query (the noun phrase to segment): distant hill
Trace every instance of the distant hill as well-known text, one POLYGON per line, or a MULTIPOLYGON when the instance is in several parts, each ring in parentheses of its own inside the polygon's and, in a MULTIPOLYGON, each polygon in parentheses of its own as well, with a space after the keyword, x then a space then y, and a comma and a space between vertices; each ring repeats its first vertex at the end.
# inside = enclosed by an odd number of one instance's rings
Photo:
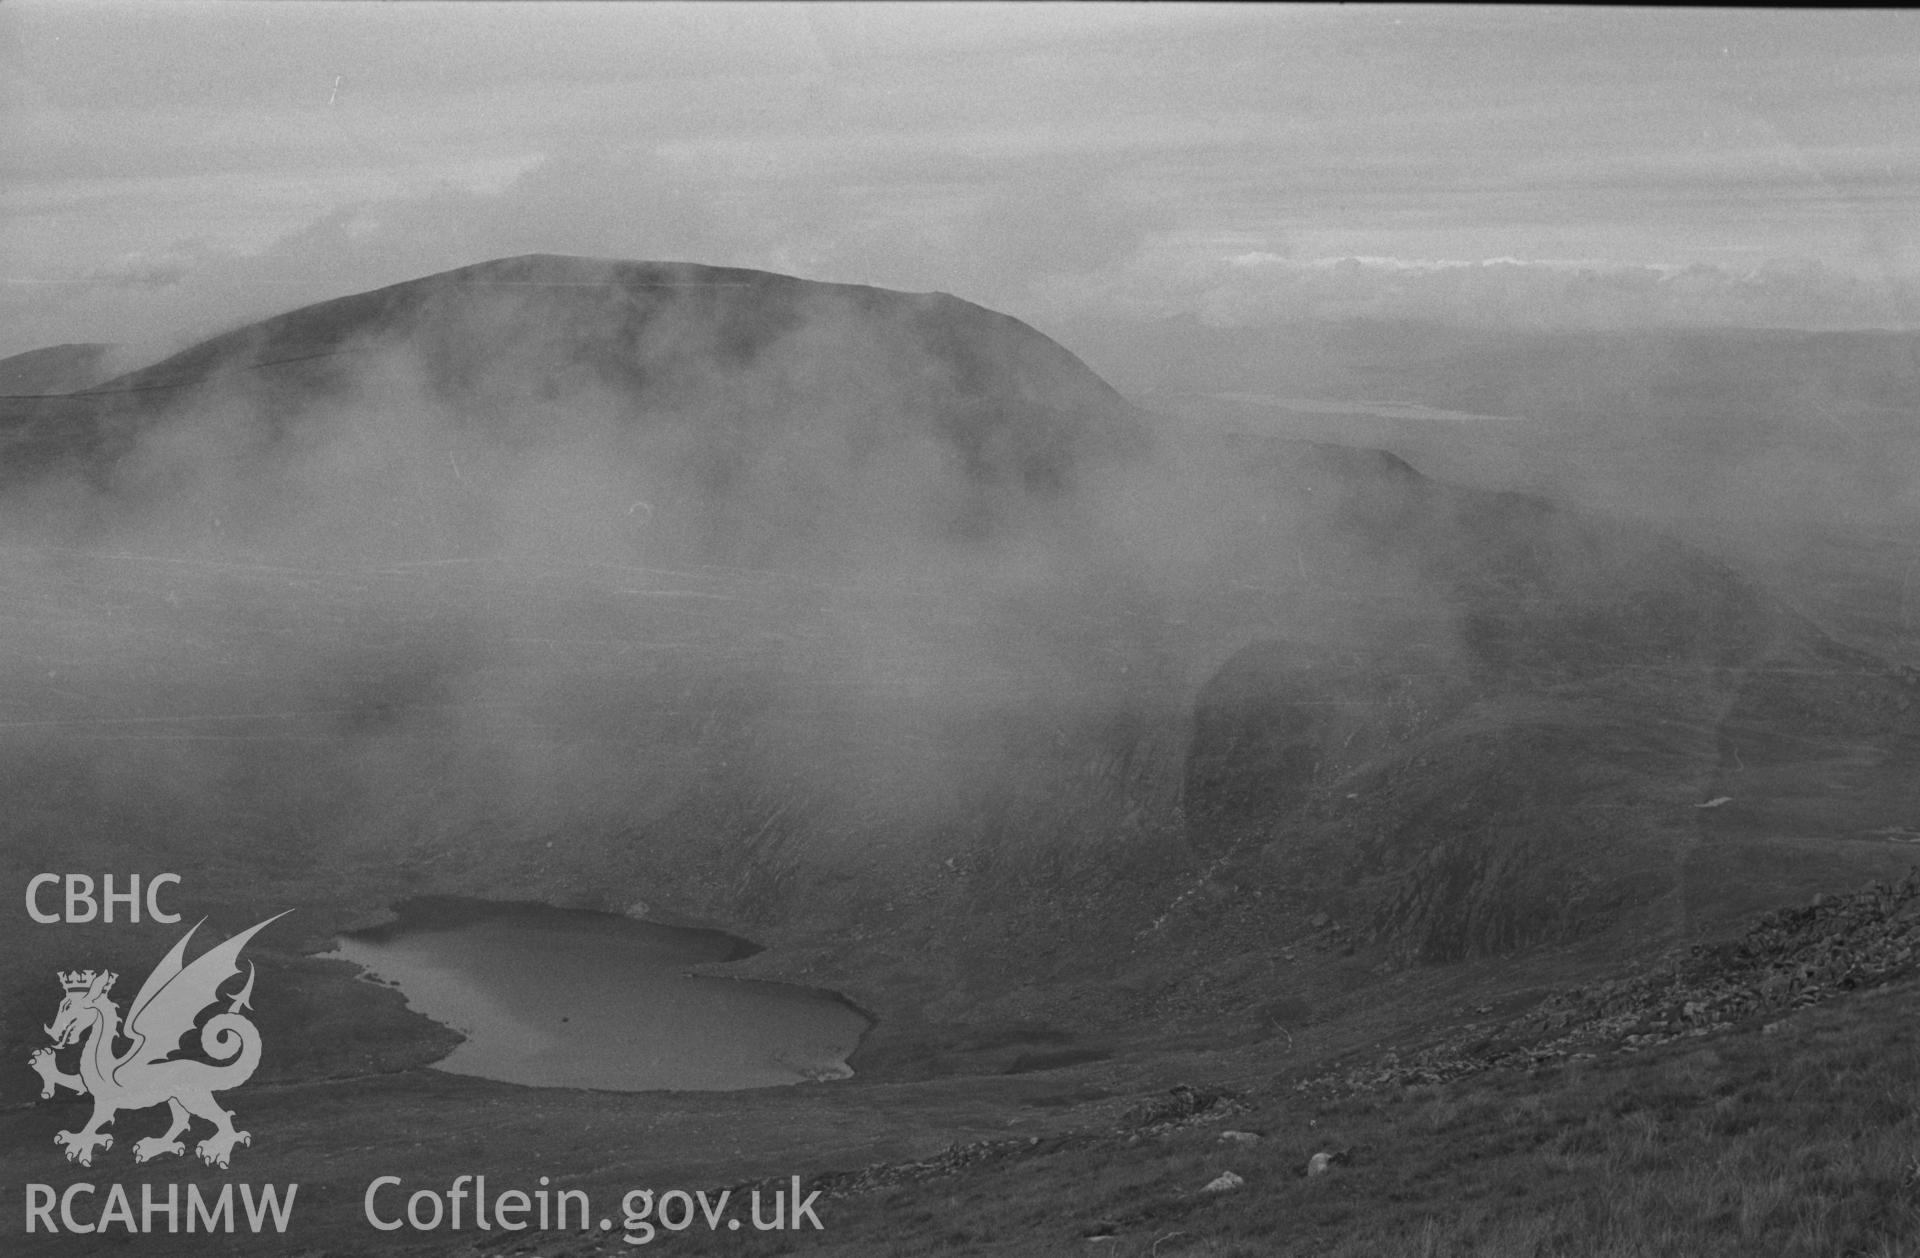
POLYGON ((905 294, 727 268, 536 255, 493 261, 310 306, 236 330, 89 389, 83 398, 0 402, 0 475, 37 475, 60 467, 92 478, 111 477, 132 449, 181 415, 228 403, 251 415, 243 445, 262 460, 298 446, 301 414, 351 407, 371 389, 405 388, 444 419, 433 432, 458 467, 462 447, 524 449, 598 437, 648 451, 634 461, 630 500, 648 503, 656 541, 672 526, 701 554, 739 558, 815 535, 794 521, 873 492, 921 492, 925 527, 962 534, 989 527, 996 494, 1048 496, 1072 468, 1142 443, 1140 417, 1067 351, 1020 322, 942 294, 905 294))
POLYGON ((1090 323, 1074 328, 1075 348, 1141 405, 1230 428, 1386 448, 1449 482, 1546 494, 1564 505, 1648 521, 1754 572, 1850 637, 1920 663, 1911 630, 1920 620, 1910 575, 1920 554, 1920 498, 1911 469, 1920 465, 1920 333, 1890 330, 1808 331, 1725 328, 1592 330, 1470 327, 1373 319, 1215 329, 1181 317, 1154 323, 1090 323))
POLYGON ((35 395, 68 393, 87 388, 106 378, 107 356, 114 346, 106 343, 76 343, 51 346, 0 359, 0 395, 35 395))

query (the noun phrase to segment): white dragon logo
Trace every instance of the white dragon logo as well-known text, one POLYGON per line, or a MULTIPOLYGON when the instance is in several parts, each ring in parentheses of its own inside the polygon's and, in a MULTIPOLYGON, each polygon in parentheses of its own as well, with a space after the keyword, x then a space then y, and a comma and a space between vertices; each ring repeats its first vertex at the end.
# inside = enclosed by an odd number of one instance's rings
POLYGON ((172 1123, 164 1134, 135 1141, 135 1160, 142 1163, 160 1155, 185 1153, 180 1137, 195 1116, 212 1122, 217 1130, 195 1148, 205 1163, 227 1169, 234 1145, 251 1143, 250 1133, 233 1128, 233 1114, 214 1100, 213 1093, 238 1087, 251 1077, 260 1061, 261 1039, 257 1027, 239 1011, 249 1007, 254 978, 251 962, 245 986, 201 1028, 200 1047, 219 1064, 173 1057, 201 1014, 219 1001, 217 989, 238 972, 237 955, 256 933, 286 913, 270 918, 208 950, 189 965, 184 963, 185 947, 203 920, 188 931, 152 971, 128 1009, 124 1031, 116 1005, 106 997, 118 975, 90 970, 59 975, 67 994, 47 1031, 55 1046, 34 1051, 28 1062, 43 1080, 43 1100, 62 1087, 94 1097, 94 1114, 81 1132, 61 1131, 55 1137, 69 1160, 90 1167, 95 1149, 111 1149, 112 1136, 101 1131, 123 1109, 143 1109, 165 1102, 170 1108, 172 1123), (56 1052, 83 1041, 77 1075, 59 1070, 56 1052), (114 1046, 117 1038, 131 1039, 131 1049, 117 1055, 114 1046))

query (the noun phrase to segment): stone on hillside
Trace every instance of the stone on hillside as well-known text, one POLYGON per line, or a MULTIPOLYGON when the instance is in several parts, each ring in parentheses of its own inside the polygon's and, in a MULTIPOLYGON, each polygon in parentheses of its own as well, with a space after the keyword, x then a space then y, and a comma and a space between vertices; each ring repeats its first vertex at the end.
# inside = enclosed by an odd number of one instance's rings
POLYGON ((1310 1159, 1307 1165, 1306 1174, 1311 1177, 1325 1174, 1330 1170, 1333 1160, 1333 1154, 1324 1151, 1315 1153, 1310 1159))
POLYGON ((1234 1191, 1244 1186, 1244 1179, 1233 1172, 1227 1170, 1203 1187, 1202 1193, 1216 1194, 1234 1191))
POLYGON ((1237 1130, 1222 1131, 1218 1139, 1220 1143, 1230 1143, 1248 1145, 1257 1143, 1261 1138, 1259 1134, 1253 1132, 1237 1130))

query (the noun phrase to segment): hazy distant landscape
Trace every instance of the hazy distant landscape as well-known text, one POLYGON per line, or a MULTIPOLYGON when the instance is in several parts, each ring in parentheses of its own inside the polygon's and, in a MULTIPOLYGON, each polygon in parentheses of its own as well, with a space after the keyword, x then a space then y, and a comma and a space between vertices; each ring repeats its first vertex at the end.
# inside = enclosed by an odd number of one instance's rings
MULTIPOLYGON (((1920 520, 1912 405, 1920 389, 1920 338, 1902 332, 1672 331, 1491 331, 1374 320, 1239 332, 1174 323, 1095 334, 1083 348, 1093 364, 1112 362, 1118 381, 1140 381, 1142 404, 1246 430, 1369 444, 1393 450, 1435 476, 1476 486, 1537 492, 1608 514, 1644 519, 1758 572, 1858 632, 1873 635, 1891 622, 1911 629, 1920 610, 1912 583, 1920 520)), ((1877 644, 1896 653, 1911 649, 1905 633, 1877 644)))
MULTIPOLYGON (((0 14, 0 854, 15 908, 0 919, 0 1165, 26 1213, 0 1222, 9 1254, 612 1255, 655 1242, 693 1254, 1534 1255, 1907 1253, 1920 1237, 1920 1073, 1908 1043, 1920 964, 1920 115, 1920 28, 1903 15, 1235 6, 703 5, 53 6, 22 0, 0 14), (200 1111, 171 1148, 161 1102, 104 1071, 108 1002, 128 1045, 174 1035, 188 986, 135 994, 196 920, 194 956, 262 922, 197 1022, 257 1029, 258 1068, 218 1094, 246 1141, 200 1111), (108 1227, 107 1195, 298 1184, 286 1231, 108 1227), (478 1210, 479 1181, 590 1198, 588 1227, 384 1226, 423 1199, 478 1210), (818 1229, 630 1218, 637 1193, 817 1195, 818 1229), (162 875, 181 921, 44 921, 66 875, 162 875), (95 1135, 78 1080, 130 1106, 95 1135)), ((224 1069, 187 1043, 151 1080, 224 1069)))
MULTIPOLYGON (((1184 1083, 1298 1069, 1335 1051, 1435 1032, 1462 1000, 1519 1008, 1558 985, 1732 930, 1749 914, 1909 866, 1920 779, 1913 640, 1898 602, 1869 590, 1896 558, 1907 503, 1889 489, 1851 531, 1817 491, 1764 518, 1771 529, 1819 527, 1860 586, 1821 585, 1798 556, 1742 547, 1742 501, 1679 493, 1685 466, 1712 481, 1728 440, 1695 414, 1520 412, 1541 355, 1448 394, 1436 333, 1337 328, 1368 347, 1365 394, 1338 380, 1222 379, 1233 388, 1128 402, 1069 352, 1021 323, 949 298, 738 271, 544 256, 502 260, 290 312, 76 393, 5 403, 10 631, 5 769, 20 867, 186 870, 235 922, 297 905, 302 920, 261 956, 282 997, 260 1007, 281 1125, 321 1138, 343 1121, 302 1079, 340 1094, 445 1054, 446 1031, 308 952, 415 897, 466 896, 721 928, 765 949, 723 970, 851 999, 870 1019, 851 1077, 739 1111, 737 1102, 694 1102, 670 1144, 679 1172, 735 1178, 772 1168, 745 1133, 811 1129, 808 1158, 910 1156, 991 1129, 1068 1134, 1171 1071, 1184 1083), (1594 453, 1664 445, 1665 482, 1594 453), (1320 411, 1246 399, 1246 385, 1320 398, 1320 411)), ((133 930, 13 927, 10 1053, 35 1045, 45 974, 76 948, 134 967, 133 930)), ((453 1140, 503 1105, 546 1130, 549 1092, 463 1081, 442 1098, 434 1127, 453 1140)), ((1775 386, 1754 421, 1791 444, 1803 431, 1775 386)), ((601 1095, 606 1114, 653 1112, 649 1094, 601 1095)), ((42 1121, 19 1077, 12 1125, 42 1121)), ((1801 354, 1862 352, 1850 342, 1801 344, 1801 354)))

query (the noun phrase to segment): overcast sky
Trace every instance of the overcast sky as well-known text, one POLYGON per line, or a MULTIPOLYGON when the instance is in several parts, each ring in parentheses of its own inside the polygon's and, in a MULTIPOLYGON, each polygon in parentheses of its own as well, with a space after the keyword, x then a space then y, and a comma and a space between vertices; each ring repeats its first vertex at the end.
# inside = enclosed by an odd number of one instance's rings
POLYGON ((1223 325, 1365 313, 1535 324, 1708 323, 1816 326, 1920 325, 1920 18, 1908 13, 1249 6, 185 3, 6 0, 0 12, 0 355, 71 339, 166 344, 250 317, 491 257, 535 251, 702 261, 960 295, 1062 330, 1083 319, 1191 314, 1223 325))

